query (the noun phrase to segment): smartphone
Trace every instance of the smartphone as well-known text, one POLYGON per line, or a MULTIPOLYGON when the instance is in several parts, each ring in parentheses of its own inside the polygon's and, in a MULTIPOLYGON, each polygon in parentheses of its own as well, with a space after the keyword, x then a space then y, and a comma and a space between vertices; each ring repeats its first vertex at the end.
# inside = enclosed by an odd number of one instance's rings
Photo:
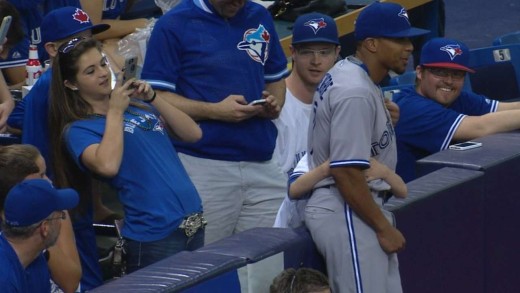
POLYGON ((454 150, 467 150, 480 147, 482 146, 482 143, 478 142, 468 141, 466 142, 465 142, 454 144, 449 146, 449 149, 454 150))
POLYGON ((4 17, 0 26, 0 44, 1 46, 4 42, 6 37, 9 30, 12 19, 12 16, 9 15, 4 17))
POLYGON ((249 103, 249 105, 263 105, 267 103, 267 100, 265 99, 259 99, 255 100, 249 103))
POLYGON ((137 77, 137 60, 138 62, 137 56, 126 57, 124 67, 122 84, 126 83, 129 79, 137 77))

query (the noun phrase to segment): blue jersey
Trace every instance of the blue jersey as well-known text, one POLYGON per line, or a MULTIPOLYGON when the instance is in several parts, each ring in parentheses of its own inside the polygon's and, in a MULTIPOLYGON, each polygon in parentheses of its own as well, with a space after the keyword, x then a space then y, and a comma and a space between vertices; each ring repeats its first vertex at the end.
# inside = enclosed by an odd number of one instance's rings
POLYGON ((81 292, 91 290, 103 284, 103 277, 101 267, 99 261, 99 256, 97 248, 96 237, 95 231, 93 225, 93 209, 90 205, 85 214, 71 214, 74 232, 74 235, 81 263, 82 273, 80 284, 81 292))
MULTIPOLYGON (((277 82, 288 75, 287 62, 279 41, 271 16, 265 8, 251 1, 246 1, 245 5, 233 18, 225 19, 217 14, 208 0, 188 0, 179 4, 158 20, 151 35, 141 77, 149 81, 153 88, 174 92, 189 99, 213 103, 219 102, 232 94, 243 95, 248 102, 261 98, 266 83, 277 82)), ((196 143, 187 143, 175 142, 178 151, 197 157, 219 160, 234 161, 263 161, 271 159, 276 140, 277 132, 275 125, 268 119, 254 117, 239 123, 231 123, 213 120, 198 121, 204 134, 202 139, 196 143)))
MULTIPOLYGON (((130 106, 124 115, 124 148, 122 161, 117 175, 107 180, 118 192, 119 199, 124 208, 125 222, 122 232, 123 236, 133 240, 144 242, 160 240, 171 234, 179 225, 185 216, 202 210, 201 200, 194 186, 179 159, 162 123, 154 113, 130 106)), ((105 130, 105 117, 92 117, 92 119, 74 121, 65 135, 65 140, 70 152, 80 167, 83 167, 79 157, 89 145, 100 143, 105 130)))
POLYGON ((487 98, 485 96, 463 91, 451 106, 445 107, 431 99, 422 96, 417 93, 413 87, 409 87, 394 95, 393 101, 400 107, 400 118, 395 128, 396 132, 398 149, 398 160, 396 172, 407 182, 416 178, 415 169, 415 165, 416 161, 429 155, 448 148, 451 143, 454 134, 465 116, 478 116, 497 111, 498 102, 487 98))
POLYGON ((9 51, 8 57, 5 59, 0 59, 0 69, 12 68, 13 67, 25 66, 28 60, 29 40, 26 38, 20 42, 13 47, 9 51))
POLYGON ((38 49, 39 58, 42 63, 49 57, 44 47, 42 40, 40 28, 43 17, 43 6, 44 0, 19 0, 15 1, 11 1, 13 5, 17 8, 24 23, 26 31, 26 33, 29 38, 30 43, 36 45, 38 49))
POLYGON ((0 287, 2 292, 35 293, 46 293, 50 292, 50 275, 45 257, 41 254, 25 269, 24 269, 15 252, 3 234, 4 233, 0 233, 0 287))
POLYGON ((44 158, 48 166, 50 166, 49 155, 49 136, 48 121, 49 97, 50 85, 52 77, 52 70, 48 68, 41 76, 26 96, 18 103, 8 119, 8 125, 19 129, 23 129, 22 134, 22 143, 36 146, 44 158))

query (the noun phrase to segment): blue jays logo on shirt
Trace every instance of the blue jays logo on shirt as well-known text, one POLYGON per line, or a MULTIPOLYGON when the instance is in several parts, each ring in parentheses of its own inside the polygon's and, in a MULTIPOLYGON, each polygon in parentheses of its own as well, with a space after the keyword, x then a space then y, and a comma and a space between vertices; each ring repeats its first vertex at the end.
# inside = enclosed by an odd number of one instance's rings
POLYGON ((252 29, 247 30, 244 34, 243 40, 237 44, 237 49, 246 51, 251 58, 255 61, 261 63, 263 66, 268 57, 268 52, 270 39, 270 35, 268 31, 260 24, 258 28, 252 29))
POLYGON ((408 21, 406 22, 409 22, 409 18, 407 12, 404 8, 402 8, 399 14, 398 15, 398 16, 403 17, 408 21))
POLYGON ((304 26, 307 26, 311 28, 314 32, 314 34, 318 34, 317 33, 321 28, 325 28, 327 25, 323 18, 319 18, 317 19, 313 19, 308 21, 304 23, 304 26))
POLYGON ((448 45, 441 47, 439 50, 447 52, 449 55, 451 60, 453 60, 455 57, 463 54, 463 52, 459 45, 448 45))

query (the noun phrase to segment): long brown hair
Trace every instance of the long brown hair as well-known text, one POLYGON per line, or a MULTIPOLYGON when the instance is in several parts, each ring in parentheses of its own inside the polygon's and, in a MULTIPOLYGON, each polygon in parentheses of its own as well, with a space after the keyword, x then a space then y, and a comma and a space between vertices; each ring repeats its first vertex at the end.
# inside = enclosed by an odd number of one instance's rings
POLYGON ((70 187, 76 189, 80 195, 80 203, 77 209, 83 214, 91 203, 91 188, 92 174, 83 172, 74 161, 67 149, 64 139, 64 135, 69 125, 73 122, 79 120, 88 119, 93 110, 90 104, 81 97, 78 92, 64 86, 65 79, 74 83, 79 70, 78 65, 79 58, 86 52, 92 49, 98 49, 101 53, 101 46, 99 42, 91 38, 85 39, 76 39, 77 43, 73 43, 73 48, 65 53, 62 51, 64 47, 74 41, 74 39, 59 48, 59 52, 53 61, 52 70, 52 78, 50 94, 50 104, 49 121, 51 148, 51 160, 55 177, 55 185, 61 188, 66 187, 70 187))

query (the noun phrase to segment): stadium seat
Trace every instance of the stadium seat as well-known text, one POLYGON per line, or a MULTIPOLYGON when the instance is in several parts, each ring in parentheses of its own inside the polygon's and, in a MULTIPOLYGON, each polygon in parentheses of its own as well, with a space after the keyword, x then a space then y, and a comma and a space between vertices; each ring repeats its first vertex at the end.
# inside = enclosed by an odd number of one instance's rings
POLYGON ((493 46, 497 46, 501 45, 512 44, 520 43, 520 31, 515 31, 517 32, 513 32, 506 34, 502 35, 496 38, 493 42, 493 46))
POLYGON ((514 44, 479 48, 470 50, 470 66, 476 70, 476 73, 469 75, 470 82, 472 91, 476 93, 485 95, 496 100, 508 100, 520 98, 520 44, 514 44))

